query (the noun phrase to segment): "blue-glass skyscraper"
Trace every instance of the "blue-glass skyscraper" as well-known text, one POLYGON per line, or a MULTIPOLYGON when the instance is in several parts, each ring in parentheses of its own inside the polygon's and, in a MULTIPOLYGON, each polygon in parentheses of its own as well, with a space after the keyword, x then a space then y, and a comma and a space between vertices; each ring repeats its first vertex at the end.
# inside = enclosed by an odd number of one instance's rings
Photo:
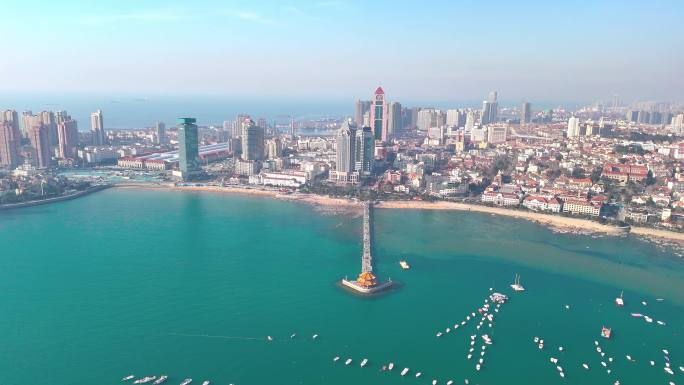
POLYGON ((185 179, 201 171, 199 156, 198 128, 195 118, 179 118, 177 123, 179 147, 179 169, 181 173, 181 177, 185 179))

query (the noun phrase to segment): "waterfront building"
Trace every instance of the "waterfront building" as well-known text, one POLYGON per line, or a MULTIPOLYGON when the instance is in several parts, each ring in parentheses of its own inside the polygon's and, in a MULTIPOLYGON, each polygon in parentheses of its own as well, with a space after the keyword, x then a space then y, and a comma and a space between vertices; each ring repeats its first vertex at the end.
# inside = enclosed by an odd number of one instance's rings
POLYGON ((29 138, 33 151, 33 165, 39 169, 49 168, 51 161, 51 155, 48 128, 40 122, 35 122, 29 131, 29 138))
POLYGON ((418 112, 417 120, 416 124, 418 131, 427 132, 430 128, 434 127, 438 127, 443 124, 441 111, 437 109, 430 108, 428 109, 423 109, 418 112))
POLYGON ((276 159, 280 157, 282 153, 283 147, 281 139, 279 137, 275 137, 267 140, 265 146, 265 155, 267 159, 276 159))
POLYGON ((531 103, 527 102, 523 102, 521 107, 520 124, 521 126, 525 126, 531 122, 531 103))
POLYGON ((98 110, 95 112, 91 113, 91 124, 92 144, 95 146, 102 146, 106 144, 104 129, 102 111, 98 110))
POLYGON ((156 144, 161 145, 163 145, 167 143, 166 131, 166 127, 164 122, 157 121, 155 125, 155 134, 156 144))
POLYGON ((371 174, 373 169, 374 153, 374 135, 373 130, 369 127, 362 127, 364 128, 356 131, 354 161, 355 159, 355 171, 359 172, 362 175, 366 176, 371 174))
POLYGON ((58 146, 57 130, 57 126, 56 122, 55 115, 52 111, 42 111, 37 115, 41 122, 48 130, 50 146, 58 146))
POLYGON ((247 161, 261 161, 264 157, 264 128, 256 125, 252 119, 246 118, 242 123, 242 150, 241 159, 247 161))
POLYGON ((76 150, 78 142, 78 135, 77 122, 72 119, 68 119, 57 124, 58 138, 58 153, 60 158, 63 159, 74 158, 76 154, 76 150))
POLYGON ((576 117, 572 117, 568 119, 567 132, 567 138, 571 138, 579 136, 580 132, 580 119, 576 117))
POLYGON ((385 101, 385 93, 381 86, 376 88, 370 111, 370 122, 373 133, 376 140, 386 141, 388 140, 387 123, 387 105, 385 101))
POLYGON ((198 128, 195 118, 179 118, 177 126, 178 131, 179 153, 179 172, 181 178, 186 179, 194 175, 198 174, 201 170, 199 159, 199 151, 198 128))
POLYGON ((354 122, 356 126, 361 126, 365 124, 364 119, 364 115, 370 111, 371 105, 371 100, 357 100, 355 107, 354 122))
POLYGON ((345 121, 337 132, 336 139, 336 171, 340 172, 349 173, 353 172, 355 168, 355 150, 356 130, 349 121, 345 121))
POLYGON ((14 168, 20 164, 20 158, 19 151, 21 139, 21 135, 17 124, 11 121, 0 122, 0 167, 14 168))

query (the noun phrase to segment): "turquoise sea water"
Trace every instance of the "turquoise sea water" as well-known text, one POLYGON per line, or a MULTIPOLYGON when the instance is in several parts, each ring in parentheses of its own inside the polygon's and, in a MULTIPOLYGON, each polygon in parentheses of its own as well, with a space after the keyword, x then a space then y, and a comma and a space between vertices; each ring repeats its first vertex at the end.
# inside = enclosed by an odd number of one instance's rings
POLYGON ((651 384, 684 383, 684 314, 684 262, 670 253, 633 238, 598 238, 559 234, 529 222, 474 213, 386 210, 375 211, 376 274, 400 282, 396 289, 376 298, 354 296, 334 284, 340 277, 359 273, 361 219, 354 215, 326 215, 305 204, 250 197, 188 192, 112 190, 71 201, 0 213, 0 384, 117 384, 125 374, 150 375, 168 374, 173 385, 190 376, 199 384, 206 379, 215 384, 429 384, 433 381, 478 384, 614 384, 651 384), (497 315, 492 329, 476 331, 474 322, 436 339, 435 334, 454 324, 481 305, 491 287, 512 297, 497 315), (485 332, 493 338, 480 373, 466 357, 471 335, 485 332), (528 291, 515 295, 508 286, 519 272, 528 291), (630 312, 643 313, 667 323, 665 327, 628 316, 630 312), (665 374, 662 349, 668 349, 675 376, 665 374), (599 339, 601 325, 611 326, 614 335, 611 340, 599 339), (567 376, 562 380, 548 358, 557 357, 567 376), (618 309, 612 301, 624 289, 626 308, 618 309), (381 373, 379 368, 392 360, 396 366, 393 372, 381 373), (540 335, 547 342, 543 352, 531 340, 540 335), (397 261, 406 258, 413 268, 402 272, 397 261), (601 359, 593 342, 598 339, 607 355, 601 359), (599 365, 612 356, 611 375, 599 365), (412 370, 404 379, 397 373, 406 366, 412 370), (364 369, 357 365, 363 357, 370 361, 364 369), (584 361, 592 367, 588 372, 580 367, 584 361), (341 362, 348 358, 355 360, 347 367, 341 362))

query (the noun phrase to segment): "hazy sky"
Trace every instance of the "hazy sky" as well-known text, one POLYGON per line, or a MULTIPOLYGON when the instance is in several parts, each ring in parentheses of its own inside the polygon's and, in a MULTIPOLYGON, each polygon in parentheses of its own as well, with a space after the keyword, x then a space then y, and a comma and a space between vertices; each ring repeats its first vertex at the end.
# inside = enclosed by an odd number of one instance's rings
POLYGON ((462 100, 483 98, 490 89, 497 89, 502 99, 594 100, 618 93, 624 98, 684 100, 684 30, 682 20, 684 1, 448 1, 356 0, 288 1, 58 0, 3 0, 0 6, 0 39, 3 55, 0 61, 0 92, 81 92, 150 94, 214 94, 311 98, 369 97, 376 85, 381 83, 391 99, 462 100))

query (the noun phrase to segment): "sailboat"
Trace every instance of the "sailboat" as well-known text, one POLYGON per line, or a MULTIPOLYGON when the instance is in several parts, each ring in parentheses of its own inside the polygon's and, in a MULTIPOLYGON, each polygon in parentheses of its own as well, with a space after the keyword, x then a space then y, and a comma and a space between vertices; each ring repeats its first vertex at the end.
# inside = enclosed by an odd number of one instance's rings
POLYGON ((623 295, 623 291, 621 291, 621 293, 620 297, 615 298, 615 304, 620 307, 623 307, 624 305, 623 295))
POLYGON ((510 286, 514 291, 519 292, 525 291, 525 289, 520 283, 520 277, 517 273, 513 284, 510 285, 510 286))

